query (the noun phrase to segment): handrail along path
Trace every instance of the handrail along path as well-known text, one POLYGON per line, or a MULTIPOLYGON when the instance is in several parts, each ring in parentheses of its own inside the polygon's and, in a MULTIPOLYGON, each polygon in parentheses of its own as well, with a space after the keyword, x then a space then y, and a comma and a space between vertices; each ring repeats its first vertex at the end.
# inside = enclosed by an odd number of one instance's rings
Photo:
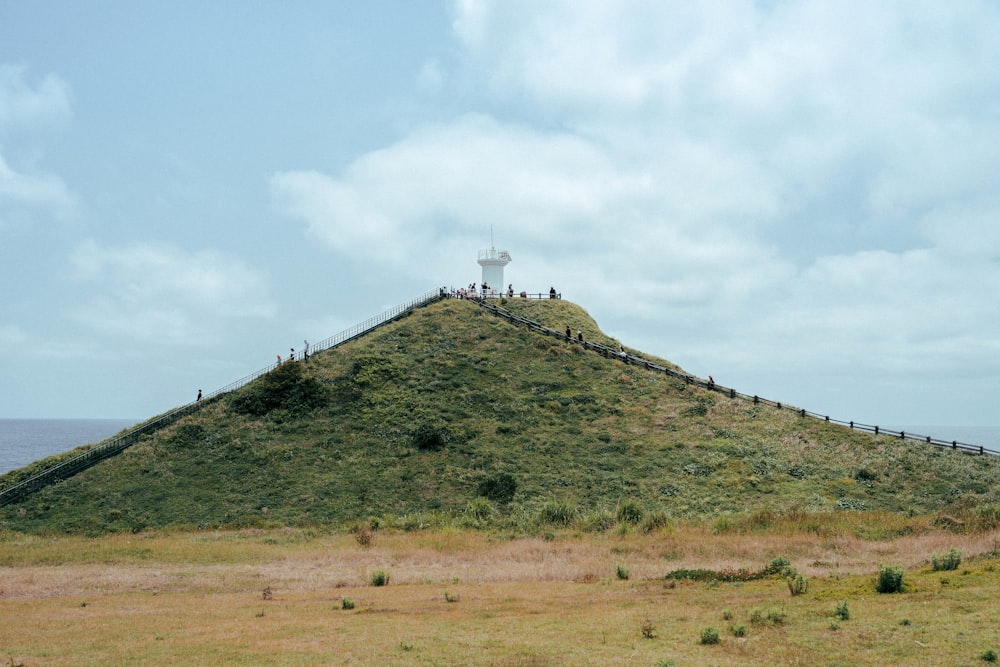
MULTIPOLYGON (((795 411, 802 417, 809 417, 818 419, 876 435, 884 435, 962 451, 968 453, 984 455, 1000 455, 1000 451, 995 450, 979 445, 889 429, 874 425, 864 424, 853 421, 843 421, 783 403, 741 393, 712 381, 694 376, 632 354, 622 355, 620 351, 599 343, 570 339, 570 341, 609 358, 618 358, 627 364, 637 366, 683 380, 687 384, 695 385, 707 390, 722 393, 732 399, 741 399, 782 409, 789 409, 795 411)), ((496 315, 516 324, 525 326, 530 331, 566 340, 565 333, 545 326, 504 309, 493 300, 481 298, 468 298, 473 302, 496 315)))

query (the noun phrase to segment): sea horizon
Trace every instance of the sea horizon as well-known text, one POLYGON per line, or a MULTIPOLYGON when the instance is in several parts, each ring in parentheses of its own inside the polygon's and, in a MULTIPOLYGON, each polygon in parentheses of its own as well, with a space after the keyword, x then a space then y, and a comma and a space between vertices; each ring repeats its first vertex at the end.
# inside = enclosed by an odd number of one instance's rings
POLYGON ((99 442, 142 421, 135 419, 24 418, 0 418, 0 475, 24 467, 41 459, 70 451, 80 446, 99 442))

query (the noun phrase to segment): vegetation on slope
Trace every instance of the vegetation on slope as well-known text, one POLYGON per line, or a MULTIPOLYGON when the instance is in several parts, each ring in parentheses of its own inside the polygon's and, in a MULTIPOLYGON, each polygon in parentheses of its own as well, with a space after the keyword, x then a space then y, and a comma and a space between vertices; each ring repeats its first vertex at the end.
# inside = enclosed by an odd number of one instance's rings
MULTIPOLYGON (((738 400, 583 350, 578 344, 525 331, 463 300, 447 300, 427 307, 340 348, 314 355, 308 362, 287 363, 255 383, 150 436, 122 454, 0 511, 0 527, 18 531, 91 533, 161 526, 209 527, 303 525, 365 521, 406 527, 447 520, 532 530, 545 523, 603 530, 619 520, 655 525, 681 518, 712 518, 720 527, 767 521, 782 515, 861 511, 948 515, 961 522, 977 517, 994 522, 998 498, 993 485, 1000 461, 861 433, 782 410, 738 400)), ((560 331, 567 326, 593 340, 611 342, 581 308, 561 300, 527 302, 514 299, 507 305, 560 331)))

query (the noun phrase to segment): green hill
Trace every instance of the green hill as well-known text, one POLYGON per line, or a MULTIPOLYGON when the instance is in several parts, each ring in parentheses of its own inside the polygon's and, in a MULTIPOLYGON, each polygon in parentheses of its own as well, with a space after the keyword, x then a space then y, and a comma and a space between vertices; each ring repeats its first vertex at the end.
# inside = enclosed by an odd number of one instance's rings
MULTIPOLYGON (((790 514, 823 516, 860 510, 961 517, 996 515, 998 460, 865 433, 692 386, 670 376, 622 363, 496 317, 467 300, 442 300, 338 348, 314 355, 308 362, 287 363, 242 390, 224 395, 114 457, 0 510, 0 529, 28 532, 94 533, 168 526, 189 527, 300 526, 367 521, 406 527, 449 521, 523 529, 555 522, 602 530, 620 519, 655 523, 688 518, 738 522, 790 514)), ((504 306, 558 330, 582 330, 587 339, 615 345, 582 308, 563 300, 513 300, 504 306)), ((0 487, 16 477, 16 472, 0 478, 0 487)))

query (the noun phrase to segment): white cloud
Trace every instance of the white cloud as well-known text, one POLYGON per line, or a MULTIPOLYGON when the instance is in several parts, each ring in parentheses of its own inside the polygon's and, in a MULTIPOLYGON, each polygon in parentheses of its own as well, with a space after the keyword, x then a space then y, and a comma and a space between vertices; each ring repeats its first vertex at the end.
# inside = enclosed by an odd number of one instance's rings
POLYGON ((57 219, 64 221, 72 218, 77 208, 76 199, 59 177, 46 174, 29 175, 12 170, 0 153, 0 229, 12 222, 27 218, 38 212, 48 213, 57 219))
POLYGON ((237 259, 212 250, 189 252, 168 244, 137 243, 119 247, 103 247, 91 240, 76 248, 71 260, 79 278, 96 286, 97 294, 87 303, 73 310, 74 317, 93 329, 139 342, 187 346, 215 343, 229 320, 266 319, 274 314, 266 276, 237 259))
POLYGON ((24 66, 0 65, 0 139, 11 131, 23 131, 28 128, 61 124, 71 117, 70 90, 68 84, 59 77, 52 74, 47 75, 35 86, 30 85, 25 79, 26 70, 24 66))
POLYGON ((506 274, 533 292, 554 283, 571 298, 616 321, 632 319, 669 334, 656 353, 733 367, 838 371, 847 364, 871 373, 982 373, 975 359, 1000 347, 1000 315, 985 312, 1000 281, 997 190, 1000 167, 1000 135, 995 128, 1000 50, 992 36, 1000 26, 1000 13, 992 4, 812 3, 500 2, 461 0, 454 5, 453 29, 464 51, 464 78, 444 73, 434 81, 479 81, 493 113, 467 113, 448 122, 418 127, 397 142, 357 158, 343 173, 284 172, 271 179, 275 205, 344 256, 399 270, 412 255, 422 256, 425 281, 461 281, 473 274, 459 249, 483 245, 491 224, 515 257, 506 274))
POLYGON ((29 221, 39 215, 50 215, 61 222, 72 218, 77 208, 76 199, 59 177, 41 172, 32 166, 37 159, 39 140, 31 136, 37 132, 47 132, 71 117, 68 86, 55 75, 47 75, 33 88, 25 79, 25 68, 0 64, 0 229, 15 222, 29 221), (4 142, 8 143, 27 144, 18 153, 24 155, 25 166, 15 169, 5 157, 4 142))

